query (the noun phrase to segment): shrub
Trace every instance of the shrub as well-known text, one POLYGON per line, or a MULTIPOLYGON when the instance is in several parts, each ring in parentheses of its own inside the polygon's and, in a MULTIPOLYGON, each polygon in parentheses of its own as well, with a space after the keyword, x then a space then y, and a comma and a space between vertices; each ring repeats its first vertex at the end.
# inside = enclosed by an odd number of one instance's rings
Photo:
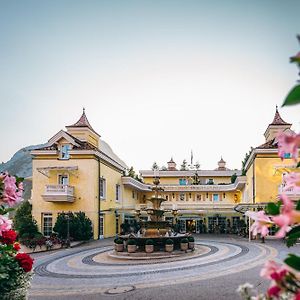
POLYGON ((146 239, 146 245, 154 245, 154 241, 152 239, 148 239, 147 241, 146 239))
POLYGON ((74 215, 71 211, 70 213, 61 213, 58 217, 54 227, 53 230, 58 234, 59 238, 66 239, 67 237, 67 214, 69 218, 69 229, 70 237, 74 240, 88 240, 92 238, 93 237, 92 224, 91 220, 87 217, 86 217, 84 212, 78 212, 74 213, 74 215))
POLYGON ((27 201, 21 204, 16 211, 16 213, 14 219, 14 227, 17 232, 18 232, 18 236, 20 239, 25 238, 34 238, 38 233, 41 237, 43 235, 38 231, 38 227, 36 221, 33 219, 32 214, 32 205, 27 201))
POLYGON ((181 239, 180 243, 188 243, 188 239, 186 238, 182 238, 184 239, 181 239))
POLYGON ((194 242, 194 237, 193 236, 189 236, 188 239, 189 242, 194 242))
POLYGON ((117 239, 115 239, 115 243, 118 244, 123 244, 123 240, 119 238, 117 239))
POLYGON ((135 239, 129 239, 128 241, 128 245, 136 245, 136 243, 135 239))
POLYGON ((174 243, 172 239, 167 239, 165 243, 167 245, 173 245, 174 243))

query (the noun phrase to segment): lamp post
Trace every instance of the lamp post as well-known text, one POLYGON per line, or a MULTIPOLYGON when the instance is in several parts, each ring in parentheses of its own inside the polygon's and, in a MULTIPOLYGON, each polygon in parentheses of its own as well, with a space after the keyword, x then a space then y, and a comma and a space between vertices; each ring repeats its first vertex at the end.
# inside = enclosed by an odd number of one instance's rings
POLYGON ((70 217, 71 211, 69 211, 65 216, 65 217, 67 221, 67 238, 66 242, 67 248, 70 248, 70 217))

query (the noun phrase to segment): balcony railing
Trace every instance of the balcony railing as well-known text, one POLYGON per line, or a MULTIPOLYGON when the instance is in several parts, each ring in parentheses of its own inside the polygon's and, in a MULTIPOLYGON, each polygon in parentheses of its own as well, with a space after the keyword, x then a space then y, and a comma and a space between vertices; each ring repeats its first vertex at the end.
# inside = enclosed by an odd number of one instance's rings
MULTIPOLYGON (((278 194, 282 194, 283 193, 288 196, 292 200, 298 200, 300 197, 300 187, 297 188, 291 187, 287 189, 283 186, 281 184, 278 188, 278 194)), ((278 196, 279 198, 279 195, 278 196)))
POLYGON ((74 186, 66 185, 58 184, 60 185, 46 185, 45 190, 43 197, 45 201, 56 202, 74 202, 75 197, 74 194, 74 186))

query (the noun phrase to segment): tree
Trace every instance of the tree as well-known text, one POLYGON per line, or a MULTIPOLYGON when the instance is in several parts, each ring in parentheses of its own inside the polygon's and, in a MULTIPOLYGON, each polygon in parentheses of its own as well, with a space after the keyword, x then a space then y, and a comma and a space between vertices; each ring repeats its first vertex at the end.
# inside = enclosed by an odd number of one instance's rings
POLYGON ((168 170, 166 166, 162 166, 160 170, 163 171, 167 171, 168 170))
POLYGON ((231 177, 231 183, 234 183, 235 182, 237 178, 237 174, 235 172, 231 177))
POLYGON ((181 171, 183 171, 187 170, 187 161, 184 159, 180 168, 181 171))
POLYGON ((159 167, 155 161, 152 166, 152 170, 154 171, 155 170, 159 170, 159 167))
POLYGON ((251 147, 250 151, 246 153, 243 161, 242 162, 242 176, 245 176, 246 174, 245 166, 247 161, 248 161, 248 157, 249 158, 251 153, 253 149, 253 147, 251 147))
POLYGON ((42 233, 39 233, 37 223, 32 216, 32 205, 27 201, 21 204, 16 211, 15 217, 13 222, 15 230, 18 232, 19 238, 25 237, 29 238, 33 238, 37 235, 39 235, 42 233))
POLYGON ((88 240, 92 238, 93 234, 92 228, 92 224, 91 220, 87 217, 86 217, 84 212, 76 212, 74 215, 72 212, 66 213, 62 212, 64 213, 59 214, 57 220, 53 229, 58 235, 61 238, 66 239, 67 237, 67 227, 68 217, 69 219, 69 231, 70 237, 74 239, 75 240, 88 240))
POLYGON ((128 171, 128 176, 134 178, 135 178, 135 172, 133 167, 131 167, 128 171))

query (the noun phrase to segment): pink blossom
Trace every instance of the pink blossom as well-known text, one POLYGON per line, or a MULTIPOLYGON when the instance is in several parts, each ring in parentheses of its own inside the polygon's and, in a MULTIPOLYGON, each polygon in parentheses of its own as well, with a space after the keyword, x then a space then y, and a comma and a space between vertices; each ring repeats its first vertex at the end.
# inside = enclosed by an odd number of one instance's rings
POLYGON ((274 273, 279 272, 285 269, 282 266, 271 260, 270 260, 266 262, 260 273, 260 276, 268 279, 272 279, 271 275, 274 273))
POLYGON ((271 278, 277 282, 280 282, 287 274, 288 273, 287 270, 284 269, 278 272, 275 272, 271 274, 271 278))
POLYGON ((6 217, 2 215, 0 215, 0 236, 2 236, 2 232, 10 230, 12 226, 12 221, 10 220, 6 217))
POLYGON ((5 202, 11 207, 18 203, 22 201, 23 185, 24 184, 20 183, 16 187, 16 178, 13 176, 9 176, 6 172, 3 176, 2 174, 2 180, 4 184, 4 190, 1 201, 5 202))
POLYGON ((273 221, 281 228, 276 232, 275 236, 278 238, 282 238, 285 237, 286 233, 290 231, 291 227, 289 225, 291 224, 291 220, 289 216, 287 215, 278 215, 273 217, 273 221))
POLYGON ((252 225, 251 224, 250 230, 253 234, 255 237, 259 232, 264 238, 267 234, 268 236, 269 231, 268 227, 270 227, 273 223, 270 218, 267 215, 266 216, 264 211, 255 212, 249 211, 248 211, 244 214, 246 215, 255 221, 252 225))
POLYGON ((289 199, 287 195, 281 193, 280 197, 283 202, 283 205, 281 209, 281 214, 277 216, 274 216, 272 219, 276 225, 277 224, 280 228, 280 230, 276 233, 275 237, 281 238, 285 236, 287 232, 292 228, 289 226, 300 222, 300 211, 295 210, 294 207, 294 203, 289 199))
POLYGON ((275 285, 271 287, 270 287, 267 292, 268 296, 271 297, 278 297, 281 290, 281 288, 276 285, 275 285))
POLYGON ((296 161, 297 161, 298 155, 298 148, 300 145, 300 134, 292 133, 280 133, 277 138, 278 142, 278 155, 282 160, 285 158, 285 154, 290 153, 292 157, 296 161))
POLYGON ((285 175, 284 177, 285 185, 283 189, 285 191, 287 191, 289 189, 293 189, 294 192, 300 191, 300 174, 298 173, 292 172, 290 173, 285 175))

